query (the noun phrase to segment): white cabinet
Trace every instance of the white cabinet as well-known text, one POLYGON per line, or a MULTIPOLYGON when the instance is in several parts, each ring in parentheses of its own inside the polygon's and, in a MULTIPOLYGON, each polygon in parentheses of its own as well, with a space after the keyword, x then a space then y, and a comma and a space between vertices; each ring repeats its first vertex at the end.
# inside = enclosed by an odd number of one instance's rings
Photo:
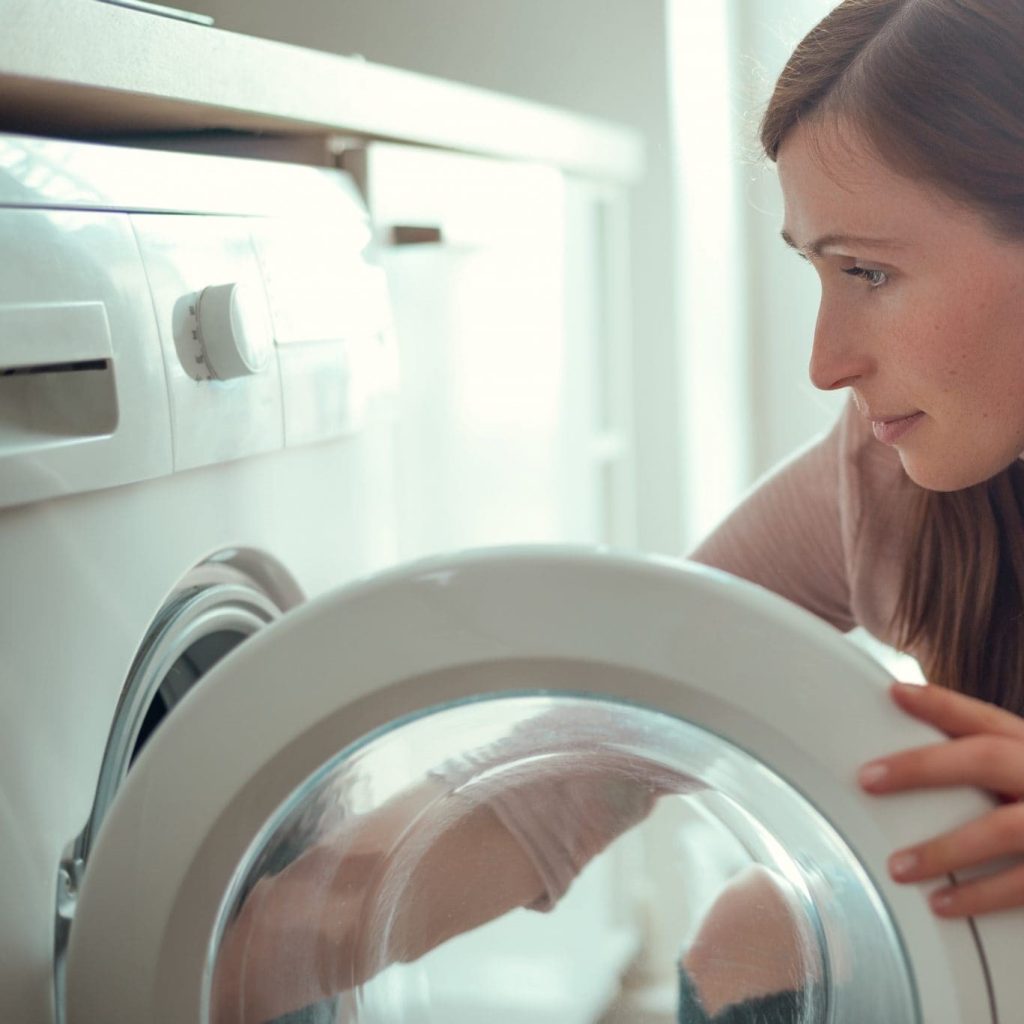
POLYGON ((380 143, 345 152, 341 161, 363 184, 375 227, 378 259, 387 273, 402 375, 397 426, 400 551, 405 558, 451 548, 525 541, 628 542, 625 415, 617 390, 626 374, 613 372, 625 349, 617 335, 616 292, 609 255, 614 229, 614 194, 583 187, 550 167, 380 143))

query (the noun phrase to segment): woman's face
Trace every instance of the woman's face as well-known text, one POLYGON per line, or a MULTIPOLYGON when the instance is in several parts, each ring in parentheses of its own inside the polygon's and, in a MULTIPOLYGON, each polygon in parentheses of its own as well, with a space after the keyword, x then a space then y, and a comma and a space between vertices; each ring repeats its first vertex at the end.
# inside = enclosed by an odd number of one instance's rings
POLYGON ((860 413, 871 421, 877 439, 894 446, 908 475, 922 487, 942 491, 959 489, 992 477, 1024 452, 1024 242, 1001 239, 982 216, 928 187, 895 173, 851 133, 809 123, 794 128, 779 150, 778 169, 785 200, 784 238, 816 267, 822 291, 810 365, 811 382, 823 390, 851 387, 860 413))

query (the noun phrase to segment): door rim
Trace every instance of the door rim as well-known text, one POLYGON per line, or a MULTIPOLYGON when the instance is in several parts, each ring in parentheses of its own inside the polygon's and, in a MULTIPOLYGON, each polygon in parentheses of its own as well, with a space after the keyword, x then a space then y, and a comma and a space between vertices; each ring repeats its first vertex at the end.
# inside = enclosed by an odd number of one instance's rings
POLYGON ((218 909, 248 845, 279 804, 338 751, 407 714, 481 695, 445 670, 518 656, 601 663, 648 671, 669 683, 633 698, 647 707, 694 722, 748 751, 821 806, 833 807, 831 819, 868 865, 868 874, 889 906, 916 979, 925 1021, 974 1019, 990 1002, 972 931, 962 922, 936 922, 916 889, 893 886, 884 870, 884 857, 924 820, 931 830, 975 815, 987 803, 977 794, 922 794, 894 802, 869 799, 851 784, 855 765, 866 759, 863 737, 824 736, 814 722, 824 709, 844 720, 871 721, 871 739, 883 752, 934 738, 932 731, 899 715, 885 695, 889 679, 880 666, 817 619, 758 588, 704 567, 574 548, 532 547, 462 553, 404 566, 318 598, 262 631, 213 669, 205 685, 143 752, 99 837, 92 870, 84 881, 78 916, 89 924, 73 932, 68 969, 69 1021, 146 1019, 176 1024, 194 1021, 202 998, 203 965, 218 909), (242 691, 261 715, 247 724, 245 740, 225 749, 209 779, 199 757, 190 765, 197 806, 182 809, 181 791, 160 772, 181 747, 203 748, 242 691), (120 942, 115 972, 85 936, 109 933, 130 899, 133 942, 120 942), (715 682, 687 678, 680 658, 698 650, 723 662, 715 682), (175 809, 171 847, 138 828, 155 807, 175 809), (803 673, 769 695, 748 685, 751 674, 771 671, 803 673), (280 680, 292 680, 297 658, 306 660, 301 684, 284 694, 280 680), (820 676, 827 670, 864 684, 844 687, 820 676), (680 621, 687 620, 688 647, 679 647, 680 621), (794 661, 781 640, 797 643, 800 657, 794 661), (344 686, 335 676, 344 651, 344 686), (117 988, 116 1006, 104 1000, 117 988), (716 636, 733 641, 718 649, 716 636))

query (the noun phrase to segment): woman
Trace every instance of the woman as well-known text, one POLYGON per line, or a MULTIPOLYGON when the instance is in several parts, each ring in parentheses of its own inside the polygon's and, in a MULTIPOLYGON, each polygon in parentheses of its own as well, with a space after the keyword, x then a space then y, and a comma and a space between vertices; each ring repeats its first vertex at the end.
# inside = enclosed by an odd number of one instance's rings
MULTIPOLYGON (((1002 807, 950 834, 893 853, 888 866, 897 882, 940 880, 951 871, 991 863, 1024 847, 1024 685, 1024 326, 1024 6, 1017 0, 845 0, 800 42, 782 73, 762 123, 761 144, 777 165, 785 202, 783 237, 819 274, 822 292, 810 363, 812 383, 824 390, 849 388, 852 400, 829 436, 773 474, 695 553, 695 558, 763 584, 846 630, 858 625, 918 658, 934 687, 895 686, 894 699, 905 711, 944 730, 949 741, 888 757, 863 767, 860 782, 873 793, 962 784, 984 787, 1008 798, 1002 807)), ((1024 867, 1015 865, 954 889, 941 885, 930 897, 936 914, 973 915, 1024 905, 1024 867)))

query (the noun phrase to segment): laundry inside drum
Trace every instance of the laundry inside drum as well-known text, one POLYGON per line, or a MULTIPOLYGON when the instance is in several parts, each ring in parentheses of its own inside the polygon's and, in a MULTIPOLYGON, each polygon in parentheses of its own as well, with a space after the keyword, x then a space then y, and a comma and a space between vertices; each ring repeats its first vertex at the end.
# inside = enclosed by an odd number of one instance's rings
POLYGON ((517 694, 442 707, 381 732, 354 749, 343 751, 287 800, 250 850, 223 902, 207 960, 204 1014, 209 1024, 287 1022, 574 1024, 714 1022, 718 1024, 861 1024, 869 1020, 920 1021, 912 978, 891 918, 851 849, 798 791, 744 751, 691 723, 648 709, 597 697, 517 694))

